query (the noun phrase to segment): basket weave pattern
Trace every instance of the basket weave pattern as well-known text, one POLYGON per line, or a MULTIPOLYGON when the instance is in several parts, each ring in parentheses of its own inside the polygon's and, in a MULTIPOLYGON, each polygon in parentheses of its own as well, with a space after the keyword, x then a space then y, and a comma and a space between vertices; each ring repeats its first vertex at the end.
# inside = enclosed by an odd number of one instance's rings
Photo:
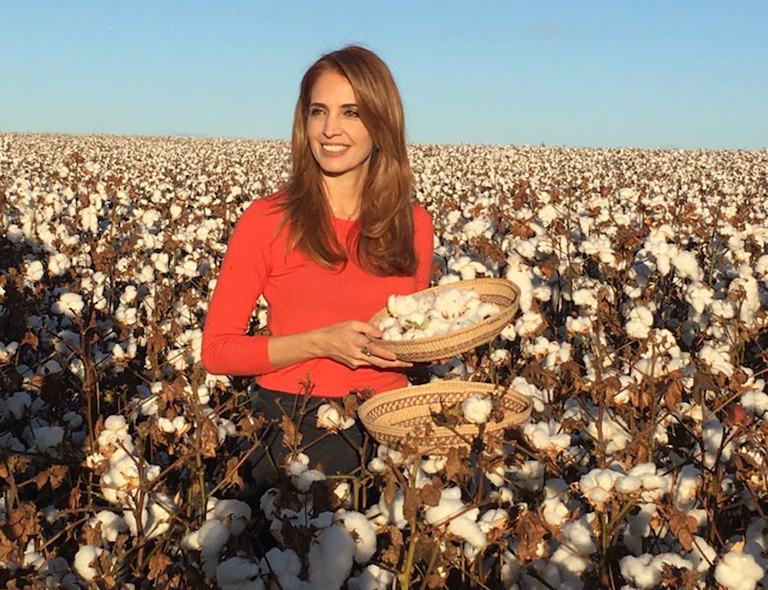
MULTIPOLYGON (((500 313, 485 319, 478 323, 447 334, 418 339, 394 341, 375 339, 376 344, 395 353, 399 360, 414 362, 428 362, 457 355, 475 348, 488 342, 501 332, 512 319, 518 310, 520 294, 519 288, 513 283, 505 279, 486 278, 458 282, 425 290, 418 293, 436 292, 447 288, 472 289, 478 293, 482 301, 497 304, 501 309, 500 313)), ((371 324, 376 325, 389 314, 386 308, 376 313, 370 320, 371 324)))
MULTIPOLYGON (((479 426, 474 424, 462 424, 452 428, 435 424, 432 418, 432 412, 440 412, 447 407, 459 403, 474 393, 502 395, 501 391, 492 384, 461 381, 438 381, 429 384, 398 389, 380 394, 363 403, 358 410, 358 415, 366 428, 379 443, 391 446, 408 446, 423 454, 435 453, 444 454, 449 448, 470 446, 472 439, 479 434, 479 426)), ((487 422, 484 431, 486 435, 500 434, 503 430, 519 425, 530 416, 532 405, 529 398, 509 388, 502 396, 503 418, 500 422, 487 422)))

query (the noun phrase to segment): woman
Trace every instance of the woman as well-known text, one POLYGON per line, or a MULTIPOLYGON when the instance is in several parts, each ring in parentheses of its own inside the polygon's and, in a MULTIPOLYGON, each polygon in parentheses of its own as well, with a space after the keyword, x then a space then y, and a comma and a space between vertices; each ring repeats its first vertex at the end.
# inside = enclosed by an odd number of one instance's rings
MULTIPOLYGON (((403 110, 397 88, 388 67, 374 53, 355 45, 323 55, 304 75, 294 117, 292 137, 293 176, 286 187, 275 195, 252 203, 240 219, 231 238, 209 309, 203 336, 202 361, 209 373, 255 376, 260 387, 256 405, 269 417, 281 417, 276 401, 288 410, 311 381, 313 397, 341 398, 354 389, 372 388, 377 393, 407 385, 403 369, 411 366, 370 341, 382 333, 366 321, 384 306, 390 294, 408 294, 428 287, 433 251, 432 223, 427 211, 411 202, 412 176, 406 153, 403 110), (268 324, 271 336, 250 336, 245 334, 258 298, 263 294, 269 305, 268 324)), ((312 462, 321 462, 327 472, 350 470, 360 463, 360 455, 337 437, 327 437, 307 450, 312 462)), ((313 414, 303 416, 302 429, 305 444, 315 435, 313 414)), ((274 439, 269 441, 273 454, 284 450, 274 439)), ((258 478, 268 473, 268 467, 255 471, 258 478)), ((360 432, 344 434, 361 441, 360 432)))

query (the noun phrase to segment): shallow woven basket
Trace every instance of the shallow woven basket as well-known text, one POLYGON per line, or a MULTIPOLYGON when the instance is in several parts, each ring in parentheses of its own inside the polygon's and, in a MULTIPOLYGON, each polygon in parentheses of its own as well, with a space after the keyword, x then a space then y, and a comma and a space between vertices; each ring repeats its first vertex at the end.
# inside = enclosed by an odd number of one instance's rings
MULTIPOLYGON (((413 295, 431 292, 436 292, 449 288, 476 290, 482 301, 497 304, 500 308, 500 313, 485 319, 478 323, 446 334, 419 339, 395 341, 375 339, 376 344, 395 353, 399 360, 413 362, 428 362, 451 357, 473 349, 490 341, 501 332, 517 312, 519 306, 520 290, 514 283, 505 279, 485 278, 451 283, 421 291, 413 295)), ((381 320, 389 316, 386 308, 374 314, 369 323, 377 326, 381 320)))
POLYGON ((502 396, 503 420, 496 422, 490 421, 484 425, 484 436, 501 436, 503 430, 519 425, 530 417, 532 406, 530 398, 510 389, 505 391, 489 383, 458 381, 438 381, 424 385, 402 388, 377 395, 363 403, 358 409, 358 416, 365 427, 378 442, 393 447, 407 446, 422 454, 443 454, 451 448, 470 447, 473 439, 479 434, 479 426, 474 424, 462 424, 454 427, 442 426, 435 423, 432 417, 433 412, 439 413, 446 408, 462 401, 474 393, 502 396))

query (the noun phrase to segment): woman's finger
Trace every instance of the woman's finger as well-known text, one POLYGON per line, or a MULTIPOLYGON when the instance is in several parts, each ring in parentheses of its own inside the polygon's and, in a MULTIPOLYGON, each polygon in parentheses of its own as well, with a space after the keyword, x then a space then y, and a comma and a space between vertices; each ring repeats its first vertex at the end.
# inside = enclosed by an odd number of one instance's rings
POLYGON ((371 324, 364 322, 357 321, 353 323, 352 328, 359 332, 367 335, 374 338, 379 338, 382 336, 382 332, 376 327, 371 324))
POLYGON ((398 360, 396 355, 391 351, 385 348, 378 345, 369 342, 366 346, 371 353, 383 359, 393 361, 398 360))

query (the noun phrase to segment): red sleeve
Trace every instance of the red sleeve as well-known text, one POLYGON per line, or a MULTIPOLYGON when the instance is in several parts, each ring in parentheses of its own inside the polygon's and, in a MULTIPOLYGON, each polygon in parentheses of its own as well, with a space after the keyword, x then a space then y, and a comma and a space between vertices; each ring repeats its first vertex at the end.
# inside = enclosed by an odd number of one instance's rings
POLYGON ((422 290, 429 287, 434 253, 434 232, 432 218, 425 208, 415 204, 413 212, 414 218, 414 243, 418 262, 417 275, 416 273, 418 290, 422 290))
POLYGON ((263 291, 271 266, 270 252, 276 226, 273 217, 266 214, 268 204, 258 200, 246 210, 237 224, 231 237, 222 263, 214 293, 208 308, 204 329, 201 356, 203 365, 209 373, 217 374, 247 376, 263 374, 274 370, 269 358, 268 347, 269 336, 250 336, 246 334, 252 314, 263 291))

